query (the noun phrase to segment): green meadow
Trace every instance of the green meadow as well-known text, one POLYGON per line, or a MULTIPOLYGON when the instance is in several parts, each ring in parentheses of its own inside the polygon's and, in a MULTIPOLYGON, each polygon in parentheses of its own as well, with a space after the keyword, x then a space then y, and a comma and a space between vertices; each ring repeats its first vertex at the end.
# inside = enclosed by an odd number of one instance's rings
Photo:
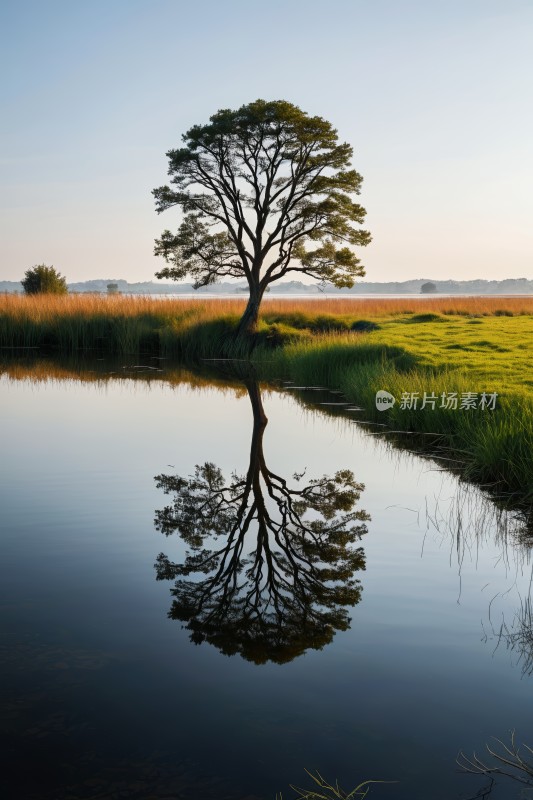
POLYGON ((263 367, 271 376, 282 374, 304 384, 321 383, 344 393, 348 399, 365 410, 364 417, 374 423, 385 423, 388 430, 408 432, 412 435, 400 437, 403 444, 454 459, 459 473, 503 497, 508 494, 510 503, 529 505, 533 502, 533 439, 532 364, 533 318, 484 317, 481 321, 460 317, 436 321, 422 321, 406 315, 400 318, 375 320, 381 328, 356 337, 331 335, 309 342, 292 344, 275 351, 263 367), (375 395, 378 390, 388 391, 396 400, 394 406, 382 412, 376 408, 375 395))

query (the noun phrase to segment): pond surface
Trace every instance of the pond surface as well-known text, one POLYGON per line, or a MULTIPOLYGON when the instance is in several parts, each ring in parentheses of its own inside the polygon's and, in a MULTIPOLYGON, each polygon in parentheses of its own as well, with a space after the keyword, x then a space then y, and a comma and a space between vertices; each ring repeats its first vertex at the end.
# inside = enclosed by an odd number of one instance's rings
MULTIPOLYGON (((274 800, 277 791, 293 798, 289 784, 311 786, 304 769, 315 770, 349 790, 365 778, 398 782, 372 786, 368 797, 417 800, 473 797, 488 780, 460 773, 455 760, 459 751, 480 753, 492 736, 532 743, 533 667, 530 595, 532 572, 529 551, 519 543, 519 521, 496 509, 476 490, 461 483, 438 462, 392 448, 375 429, 354 422, 360 412, 342 411, 342 398, 323 392, 260 385, 254 380, 212 380, 176 370, 119 370, 100 362, 101 376, 35 363, 31 368, 11 364, 0 379, 1 400, 0 679, 1 795, 5 799, 146 798, 274 800)), ((519 784, 500 783, 490 798, 519 797, 519 784)))

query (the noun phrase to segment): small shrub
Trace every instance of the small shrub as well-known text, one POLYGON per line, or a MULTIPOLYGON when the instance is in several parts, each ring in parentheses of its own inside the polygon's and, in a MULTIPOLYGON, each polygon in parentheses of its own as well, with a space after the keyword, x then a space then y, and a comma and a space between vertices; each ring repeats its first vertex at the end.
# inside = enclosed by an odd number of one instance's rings
POLYGON ((313 320, 310 325, 311 330, 318 332, 336 332, 350 329, 347 322, 341 318, 331 315, 320 315, 313 320))
POLYGON ((351 330, 355 332, 367 332, 377 330, 382 327, 378 324, 369 320, 362 319, 353 322, 351 326, 351 330))
POLYGON ((256 337, 256 344, 265 344, 270 347, 280 347, 284 345, 292 344, 310 338, 310 332, 303 330, 299 330, 290 326, 279 323, 275 323, 267 326, 261 326, 256 337))
POLYGON ((273 313, 266 311, 261 315, 264 322, 271 325, 281 323, 292 328, 303 330, 302 329, 310 328, 311 322, 310 315, 302 312, 293 311, 286 313, 281 312, 273 313))
POLYGON ((406 321, 412 323, 437 322, 447 322, 448 320, 443 316, 439 314, 431 313, 425 313, 423 314, 414 314, 406 321))
POLYGON ((33 267, 25 272, 25 277, 21 282, 26 294, 39 294, 43 293, 50 294, 67 294, 68 290, 65 278, 51 266, 42 264, 33 267))

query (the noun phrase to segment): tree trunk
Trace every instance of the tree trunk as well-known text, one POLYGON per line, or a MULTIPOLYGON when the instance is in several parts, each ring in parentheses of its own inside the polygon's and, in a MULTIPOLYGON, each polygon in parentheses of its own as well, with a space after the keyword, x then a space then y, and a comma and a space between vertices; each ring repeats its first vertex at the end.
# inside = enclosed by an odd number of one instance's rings
POLYGON ((242 317, 238 325, 237 332, 237 337, 246 337, 256 333, 258 320, 259 310, 264 290, 258 284, 250 286, 250 293, 247 305, 242 317))
MULTIPOLYGON (((261 437, 268 420, 263 407, 261 393, 258 380, 254 377, 250 377, 243 379, 251 402, 254 422, 254 436, 259 432, 261 437)), ((254 449, 252 445, 252 450, 254 449)))

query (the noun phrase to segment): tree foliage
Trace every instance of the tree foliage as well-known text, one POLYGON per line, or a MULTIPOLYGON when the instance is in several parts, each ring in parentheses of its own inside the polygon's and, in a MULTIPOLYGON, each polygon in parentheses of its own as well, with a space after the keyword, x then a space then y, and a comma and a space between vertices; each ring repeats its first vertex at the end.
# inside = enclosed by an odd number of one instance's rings
POLYGON ((339 287, 351 287, 356 277, 364 274, 364 270, 352 247, 368 245, 371 234, 355 226, 363 222, 366 212, 352 197, 360 192, 362 178, 351 166, 352 146, 338 142, 337 131, 323 118, 309 115, 287 102, 258 100, 235 111, 224 109, 213 115, 209 124, 193 126, 183 137, 184 147, 168 151, 170 184, 153 190, 158 213, 175 206, 185 214, 176 234, 167 229, 156 242, 155 254, 163 256, 169 265, 157 273, 157 277, 179 280, 191 275, 196 288, 209 285, 224 277, 246 278, 250 292, 250 300, 241 325, 241 329, 254 330, 262 296, 269 284, 294 271, 323 282, 328 281, 339 287))
POLYGON ((177 532, 189 549, 183 561, 175 564, 162 552, 155 565, 158 580, 175 580, 170 617, 185 622, 194 643, 209 642, 228 655, 237 654, 258 664, 271 660, 278 663, 290 661, 310 648, 319 649, 330 642, 336 630, 346 630, 350 625, 347 608, 359 602, 362 589, 354 574, 365 567, 364 551, 352 545, 366 532, 367 513, 353 509, 363 489, 349 470, 339 470, 336 474, 302 482, 303 474, 293 475, 294 485, 268 468, 263 451, 262 438, 266 423, 257 384, 249 380, 247 386, 255 415, 248 472, 225 480, 220 469, 211 462, 196 466, 193 476, 156 475, 157 486, 174 497, 171 504, 156 512, 155 527, 167 536, 177 532))
POLYGON ((65 277, 55 270, 53 266, 48 266, 41 264, 27 270, 24 278, 21 282, 24 290, 26 294, 37 294, 41 293, 60 294, 67 294, 68 290, 65 277))

